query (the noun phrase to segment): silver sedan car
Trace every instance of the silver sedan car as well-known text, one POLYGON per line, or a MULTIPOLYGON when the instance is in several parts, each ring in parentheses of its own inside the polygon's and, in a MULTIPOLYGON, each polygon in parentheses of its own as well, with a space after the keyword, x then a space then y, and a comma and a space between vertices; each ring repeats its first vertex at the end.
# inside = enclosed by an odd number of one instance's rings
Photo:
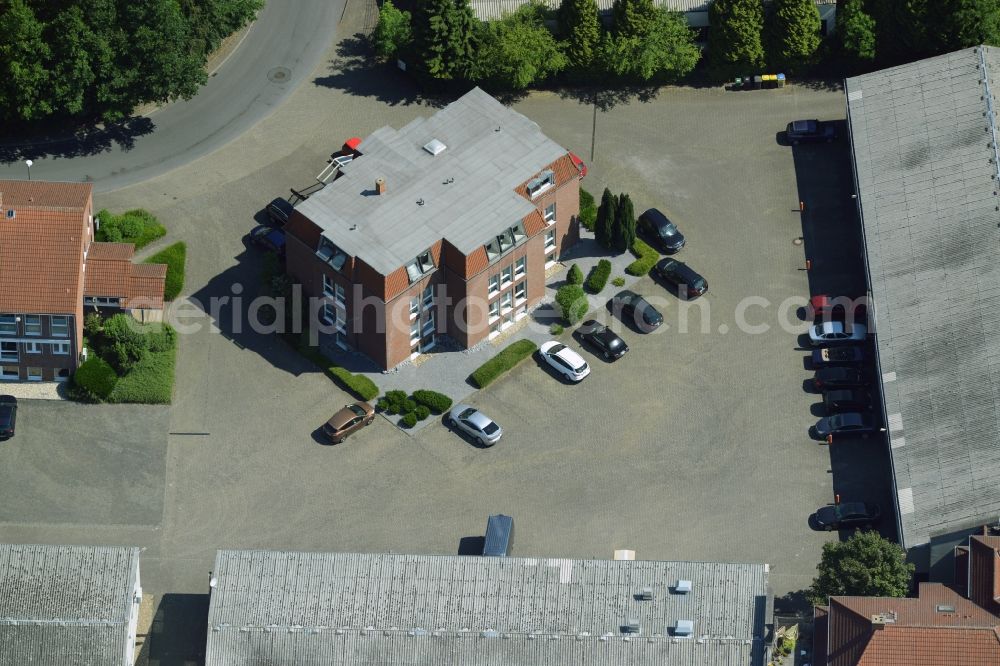
POLYGON ((452 408, 448 417, 448 423, 465 433, 483 446, 491 446, 501 439, 502 433, 502 428, 487 416, 472 406, 464 404, 459 404, 452 408))

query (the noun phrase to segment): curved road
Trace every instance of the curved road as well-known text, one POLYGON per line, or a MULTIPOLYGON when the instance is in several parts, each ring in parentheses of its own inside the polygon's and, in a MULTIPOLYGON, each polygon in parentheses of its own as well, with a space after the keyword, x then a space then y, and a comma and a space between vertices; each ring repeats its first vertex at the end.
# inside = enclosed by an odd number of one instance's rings
POLYGON ((142 134, 135 137, 130 147, 115 141, 104 147, 83 146, 75 142, 59 143, 27 149, 16 160, 0 165, 0 179, 25 179, 28 175, 24 157, 32 158, 31 179, 60 181, 94 181, 96 191, 106 192, 156 176, 211 152, 235 138, 272 112, 313 70, 335 37, 335 30, 347 0, 269 0, 242 42, 193 99, 173 103, 151 113, 142 134))

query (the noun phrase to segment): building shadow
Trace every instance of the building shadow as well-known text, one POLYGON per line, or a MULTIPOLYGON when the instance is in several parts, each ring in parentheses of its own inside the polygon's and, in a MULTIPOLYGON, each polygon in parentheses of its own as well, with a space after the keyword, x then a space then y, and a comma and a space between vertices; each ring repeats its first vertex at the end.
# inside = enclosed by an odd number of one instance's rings
POLYGON ((152 664, 159 666, 187 666, 204 663, 206 647, 209 600, 209 594, 166 594, 160 599, 156 609, 152 624, 136 659, 136 666, 145 666, 152 664))
POLYGON ((460 538, 457 555, 463 556, 482 556, 485 540, 485 536, 469 536, 460 538))
POLYGON ((155 130, 155 124, 151 119, 139 116, 115 123, 92 123, 79 126, 67 132, 62 127, 45 129, 26 127, 5 130, 0 137, 0 163, 11 163, 28 159, 34 160, 46 157, 69 158, 93 155, 109 151, 116 147, 127 152, 133 148, 138 137, 150 134, 155 130))
MULTIPOLYGON (((896 533, 895 504, 893 498, 891 465, 886 437, 880 432, 866 438, 835 438, 829 449, 833 493, 840 496, 841 502, 852 502, 857 501, 878 504, 881 510, 881 519, 878 531, 885 538, 898 543, 898 537, 896 533)), ((841 540, 848 539, 854 530, 840 530, 841 540)))

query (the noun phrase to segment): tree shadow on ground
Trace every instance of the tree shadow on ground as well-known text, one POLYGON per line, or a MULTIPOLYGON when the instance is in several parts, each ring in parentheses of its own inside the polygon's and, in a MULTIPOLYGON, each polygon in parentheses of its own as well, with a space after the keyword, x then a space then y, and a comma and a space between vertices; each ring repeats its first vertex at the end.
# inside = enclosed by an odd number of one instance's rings
POLYGON ((117 123, 106 124, 98 123, 88 124, 65 131, 54 129, 31 136, 28 127, 20 130, 6 130, 0 137, 0 162, 5 163, 47 157, 71 158, 108 152, 115 146, 126 152, 134 147, 136 138, 150 134, 155 130, 155 124, 151 119, 144 117, 134 117, 117 123))
POLYGON ((811 616, 813 607, 807 596, 808 590, 803 589, 789 592, 779 597, 774 597, 774 611, 777 615, 811 616))
POLYGON ((565 87, 556 89, 555 92, 563 99, 570 99, 575 100, 582 104, 592 105, 602 112, 609 111, 620 105, 627 105, 634 101, 645 102, 653 101, 659 94, 663 86, 656 84, 649 85, 622 85, 616 88, 600 87, 565 87))

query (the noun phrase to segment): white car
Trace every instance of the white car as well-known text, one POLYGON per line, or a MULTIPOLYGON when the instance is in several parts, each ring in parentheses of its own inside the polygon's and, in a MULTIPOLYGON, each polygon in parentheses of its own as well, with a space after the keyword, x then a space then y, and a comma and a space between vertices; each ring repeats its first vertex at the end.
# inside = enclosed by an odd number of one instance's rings
POLYGON ((449 412, 448 423, 464 432, 484 446, 491 446, 501 439, 503 429, 491 419, 481 412, 467 404, 458 404, 449 412))
POLYGON ((867 335, 866 326, 859 324, 855 324, 848 329, 842 321, 828 321, 810 327, 809 332, 810 342, 814 345, 853 343, 863 342, 867 335))
POLYGON ((547 363, 570 381, 579 382, 590 373, 590 368, 582 357, 564 344, 556 341, 547 341, 540 346, 540 353, 547 363))

